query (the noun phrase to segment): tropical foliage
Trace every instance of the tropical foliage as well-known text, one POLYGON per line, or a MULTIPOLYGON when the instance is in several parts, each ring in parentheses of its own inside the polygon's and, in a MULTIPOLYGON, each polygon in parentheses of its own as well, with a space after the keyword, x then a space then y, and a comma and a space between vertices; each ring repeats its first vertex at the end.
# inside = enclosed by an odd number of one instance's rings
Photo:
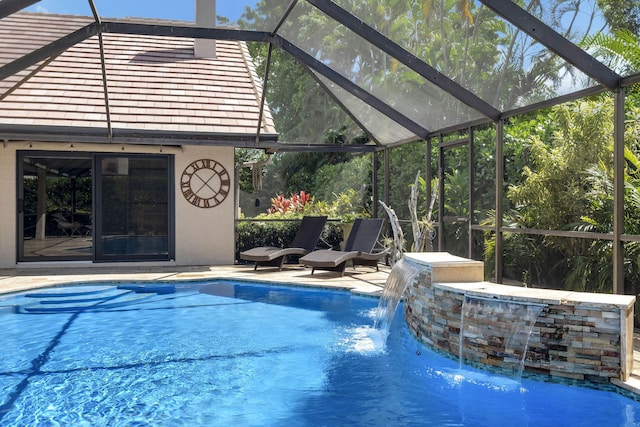
MULTIPOLYGON (((505 126, 503 226, 527 230, 591 231, 606 234, 613 228, 613 97, 600 95, 511 118, 505 126)), ((582 86, 585 79, 551 52, 538 49, 534 41, 481 3, 467 0, 340 0, 340 5, 436 69, 499 109, 510 109, 535 101, 545 100, 570 86, 582 86)), ((387 198, 410 240, 409 219, 425 217, 427 182, 422 178, 414 215, 407 204, 416 172, 426 170, 424 141, 395 147, 386 153, 363 156, 341 153, 277 153, 264 171, 264 180, 270 194, 292 194, 304 189, 315 196, 312 206, 316 211, 336 212, 337 199, 348 198, 360 214, 372 214, 377 200, 387 198), (374 173, 380 181, 382 166, 388 160, 390 183, 384 194, 370 194, 374 173)), ((321 62, 328 63, 344 76, 422 123, 436 123, 450 116, 474 118, 464 105, 445 95, 416 73, 333 21, 305 2, 298 2, 280 33, 321 62)), ((474 249, 468 254, 468 223, 459 219, 469 217, 474 224, 495 225, 496 190, 495 127, 489 126, 442 136, 445 142, 473 139, 473 151, 462 143, 443 150, 442 164, 438 164, 437 140, 432 145, 430 169, 443 168, 443 212, 433 212, 446 220, 443 249, 466 256, 484 257, 489 276, 493 270, 496 244, 492 233, 473 232, 474 249)), ((504 277, 531 285, 611 292, 612 252, 611 240, 551 236, 528 233, 504 233, 504 277)), ((269 82, 284 82, 267 86, 268 100, 283 141, 347 144, 370 142, 361 129, 337 104, 347 99, 338 90, 330 94, 287 53, 273 49, 269 82)), ((599 0, 591 8, 572 0, 559 0, 551 2, 525 1, 518 4, 622 74, 640 70, 639 37, 640 9, 635 1, 599 0), (596 16, 599 7, 605 18, 596 16)), ((625 200, 625 234, 640 235, 639 91, 633 86, 627 95, 625 200)), ((284 6, 260 1, 255 11, 245 15, 242 26, 273 30, 284 6)), ((628 292, 638 293, 632 283, 640 283, 640 244, 628 241, 625 245, 625 279, 628 292)), ((260 74, 264 73, 268 51, 262 44, 250 47, 260 74)), ((362 123, 362 110, 353 113, 362 123)))
POLYGON ((304 212, 306 208, 312 201, 310 194, 301 191, 298 193, 292 193, 290 197, 288 198, 281 194, 278 195, 271 199, 271 206, 267 211, 268 214, 279 214, 284 215, 293 212, 304 212))

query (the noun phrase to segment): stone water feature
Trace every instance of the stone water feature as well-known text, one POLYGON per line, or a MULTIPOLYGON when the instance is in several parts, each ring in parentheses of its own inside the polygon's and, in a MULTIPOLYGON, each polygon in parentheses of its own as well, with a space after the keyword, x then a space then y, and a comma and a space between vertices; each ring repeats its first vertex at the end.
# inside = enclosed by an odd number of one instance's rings
MULTIPOLYGON (((624 381, 630 376, 633 365, 633 318, 634 296, 587 293, 521 287, 495 284, 484 281, 484 263, 454 256, 447 253, 431 252, 427 253, 405 253, 403 262, 412 265, 417 271, 404 292, 404 316, 409 328, 418 340, 437 350, 457 356, 462 352, 465 359, 475 364, 492 366, 501 370, 513 371, 517 358, 523 370, 551 377, 598 383, 624 381), (526 335, 528 350, 504 350, 504 337, 482 338, 463 332, 463 313, 465 301, 480 299, 489 302, 506 301, 512 306, 535 307, 540 310, 526 335), (490 344, 502 343, 498 350, 490 344)), ((490 322, 495 329, 496 324, 513 322, 512 315, 496 315, 495 311, 478 312, 474 316, 477 322, 490 322)), ((467 322, 472 314, 467 314, 467 322)))
POLYGON ((459 347, 459 357, 461 366, 464 363, 475 365, 479 365, 496 360, 503 365, 503 369, 510 365, 510 369, 516 377, 521 377, 527 352, 530 337, 539 315, 546 306, 539 304, 518 302, 470 296, 466 296, 462 305, 459 347))

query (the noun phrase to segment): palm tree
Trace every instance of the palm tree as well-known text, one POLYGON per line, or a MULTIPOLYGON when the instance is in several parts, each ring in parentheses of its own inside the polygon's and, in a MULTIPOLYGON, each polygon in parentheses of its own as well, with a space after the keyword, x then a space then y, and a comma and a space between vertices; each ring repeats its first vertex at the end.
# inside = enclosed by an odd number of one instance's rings
POLYGON ((640 68, 640 46, 638 36, 627 29, 619 29, 610 34, 600 32, 585 39, 582 44, 593 56, 599 59, 609 67, 623 75, 635 72, 640 68))

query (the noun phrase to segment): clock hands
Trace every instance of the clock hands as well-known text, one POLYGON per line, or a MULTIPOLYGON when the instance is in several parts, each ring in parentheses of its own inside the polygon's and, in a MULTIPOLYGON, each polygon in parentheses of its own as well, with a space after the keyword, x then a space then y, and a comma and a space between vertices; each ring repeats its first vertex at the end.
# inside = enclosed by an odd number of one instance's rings
POLYGON ((193 191, 197 194, 205 187, 205 186, 209 188, 215 195, 216 191, 209 183, 216 175, 219 175, 214 170, 210 169, 209 170, 211 173, 208 179, 204 180, 203 177, 200 176, 199 172, 204 171, 204 169, 200 169, 200 170, 194 172, 193 176, 197 177, 202 183, 202 185, 197 189, 193 191))

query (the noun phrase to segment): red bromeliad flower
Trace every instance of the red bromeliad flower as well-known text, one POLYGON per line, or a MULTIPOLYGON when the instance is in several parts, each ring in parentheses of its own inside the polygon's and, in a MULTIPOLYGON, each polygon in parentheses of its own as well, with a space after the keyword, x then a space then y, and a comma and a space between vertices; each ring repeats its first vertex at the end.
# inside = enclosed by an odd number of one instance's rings
POLYGON ((271 199, 272 206, 266 212, 270 214, 278 213, 283 214, 290 212, 302 212, 307 204, 312 200, 310 194, 300 190, 300 193, 291 193, 291 197, 287 198, 281 194, 271 199))

